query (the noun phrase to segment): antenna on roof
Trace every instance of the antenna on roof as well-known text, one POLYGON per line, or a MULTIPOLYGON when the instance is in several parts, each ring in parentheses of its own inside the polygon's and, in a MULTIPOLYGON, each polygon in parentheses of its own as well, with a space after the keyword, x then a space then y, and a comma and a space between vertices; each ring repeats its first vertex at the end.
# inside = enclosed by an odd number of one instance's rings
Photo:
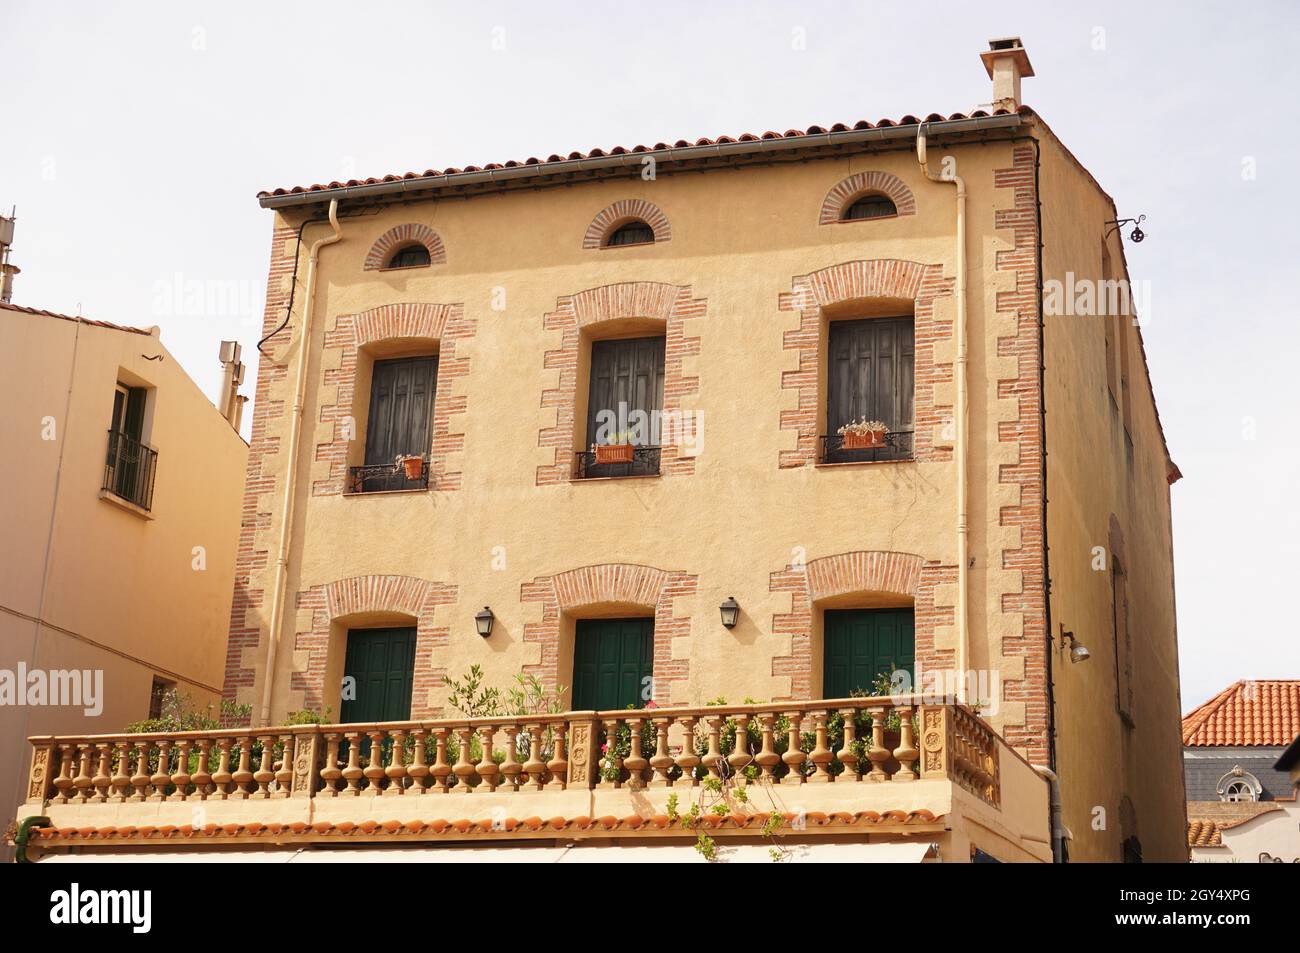
POLYGON ((0 304, 7 304, 11 302, 12 295, 13 277, 20 272, 19 268, 11 263, 9 259, 10 251, 14 238, 16 215, 16 204, 8 217, 0 216, 0 304))

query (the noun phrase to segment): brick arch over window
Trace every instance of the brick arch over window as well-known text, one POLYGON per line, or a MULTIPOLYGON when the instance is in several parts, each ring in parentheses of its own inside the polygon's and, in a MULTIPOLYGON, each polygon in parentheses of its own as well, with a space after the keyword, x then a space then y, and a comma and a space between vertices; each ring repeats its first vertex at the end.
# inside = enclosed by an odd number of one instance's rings
POLYGON ((854 174, 840 181, 828 193, 823 201, 819 215, 819 224, 829 224, 841 221, 845 211, 858 198, 869 193, 879 193, 888 196, 894 203, 898 216, 914 215, 916 211, 915 200, 911 191, 901 179, 889 173, 878 171, 867 171, 854 174))
POLYGON ((769 591, 791 593, 791 611, 773 614, 773 634, 791 638, 791 654, 772 658, 772 676, 791 678, 788 699, 801 700, 812 698, 817 688, 812 685, 815 605, 822 600, 857 593, 880 592, 912 597, 914 609, 917 662, 926 670, 952 666, 951 628, 955 618, 950 592, 939 587, 956 581, 956 568, 926 561, 919 555, 889 551, 853 551, 816 558, 801 566, 790 565, 770 575, 769 591))
POLYGON ((914 387, 914 458, 918 460, 943 460, 951 457, 951 446, 936 446, 936 437, 942 434, 951 415, 951 404, 936 404, 935 391, 952 381, 952 362, 936 363, 935 345, 949 341, 954 327, 951 318, 941 320, 936 316, 935 299, 952 296, 953 279, 942 276, 942 265, 892 259, 848 261, 792 279, 792 291, 780 295, 778 309, 799 313, 799 326, 783 333, 783 347, 797 355, 797 368, 782 372, 782 387, 797 394, 797 407, 780 411, 779 427, 796 432, 795 448, 779 451, 780 468, 799 467, 817 462, 819 409, 826 396, 819 391, 820 368, 823 358, 819 345, 823 307, 868 298, 910 299, 913 303, 915 350, 914 387))
MULTIPOLYGON (((582 344, 582 330, 610 321, 631 318, 648 318, 665 323, 664 412, 680 412, 683 397, 690 397, 698 392, 698 377, 685 374, 685 360, 699 354, 699 337, 686 335, 686 321, 706 317, 706 300, 693 298, 690 287, 643 281, 600 286, 558 299, 556 309, 543 317, 545 331, 561 331, 559 347, 544 352, 544 369, 558 371, 558 386, 542 391, 541 408, 555 410, 555 425, 540 428, 538 446, 555 448, 553 462, 537 467, 536 485, 545 485, 568 482, 572 477, 578 373, 582 344)), ((660 458, 660 473, 666 476, 694 473, 694 456, 683 455, 679 446, 663 446, 660 458)))
POLYGON ((521 603, 541 603, 541 620, 524 625, 523 642, 539 644, 541 652, 539 664, 524 666, 524 671, 533 673, 552 691, 558 683, 561 617, 563 613, 579 611, 585 607, 610 603, 625 603, 651 610, 654 615, 654 700, 661 705, 685 701, 690 658, 673 658, 672 640, 691 636, 691 617, 675 615, 675 602, 696 594, 698 575, 633 564, 614 563, 588 566, 537 578, 521 587, 521 603))
POLYGON ((611 204, 599 212, 588 227, 583 238, 583 249, 601 248, 614 230, 620 226, 634 220, 644 221, 653 231, 655 244, 671 240, 671 225, 666 215, 655 204, 642 199, 624 199, 611 204))
POLYGON ((441 264, 447 261, 445 248, 440 236, 429 226, 418 223, 407 223, 393 227, 380 236, 372 246, 365 259, 364 270, 378 270, 386 268, 394 252, 402 247, 413 244, 423 245, 429 253, 431 264, 441 264))
POLYGON ((332 626, 336 621, 371 613, 392 613, 413 617, 416 624, 416 645, 411 714, 412 719, 434 717, 441 713, 430 705, 431 693, 442 687, 446 666, 434 667, 435 653, 449 644, 449 626, 434 626, 436 607, 456 603, 457 589, 454 585, 401 575, 363 575, 350 577, 319 585, 298 593, 297 610, 310 613, 310 628, 295 635, 295 663, 291 678, 291 690, 303 692, 302 707, 321 711, 332 702, 326 701, 325 682, 332 626))
POLYGON ((469 373, 469 358, 458 356, 458 344, 476 334, 476 321, 466 317, 461 304, 410 303, 386 305, 356 314, 338 315, 333 328, 326 331, 324 344, 320 423, 330 425, 329 439, 317 443, 313 471, 313 494, 319 496, 342 493, 346 478, 349 439, 345 428, 353 411, 359 348, 384 341, 400 339, 424 339, 437 347, 439 357, 433 412, 430 457, 430 485, 437 490, 457 490, 461 484, 461 472, 450 470, 450 456, 463 450, 464 434, 451 432, 452 419, 466 412, 467 396, 453 393, 457 383, 469 373), (335 387, 332 403, 328 388, 335 387))

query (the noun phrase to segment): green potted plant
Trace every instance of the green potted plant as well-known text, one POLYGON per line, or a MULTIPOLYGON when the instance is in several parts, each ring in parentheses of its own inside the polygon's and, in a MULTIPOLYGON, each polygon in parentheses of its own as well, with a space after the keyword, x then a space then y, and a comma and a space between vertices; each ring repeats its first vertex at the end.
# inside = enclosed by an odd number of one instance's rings
POLYGON ((874 420, 870 421, 860 419, 839 428, 837 432, 842 438, 842 448, 846 450, 858 450, 883 448, 888 431, 887 425, 883 422, 874 420))

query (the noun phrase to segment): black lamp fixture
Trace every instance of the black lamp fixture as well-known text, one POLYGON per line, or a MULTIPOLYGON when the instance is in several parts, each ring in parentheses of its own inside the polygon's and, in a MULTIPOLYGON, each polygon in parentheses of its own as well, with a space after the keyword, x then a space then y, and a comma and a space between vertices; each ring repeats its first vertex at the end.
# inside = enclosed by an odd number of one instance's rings
POLYGON ((485 638, 490 636, 493 627, 494 615, 490 607, 485 606, 482 611, 476 613, 475 618, 476 629, 479 635, 485 638))
POLYGON ((1061 646, 1064 650, 1068 645, 1070 661, 1076 663, 1088 660, 1091 652, 1078 640, 1073 632, 1065 630, 1063 624, 1059 627, 1061 646))
POLYGON ((730 596, 720 604, 721 621, 723 626, 729 629, 734 628, 737 624, 740 608, 735 598, 730 596))

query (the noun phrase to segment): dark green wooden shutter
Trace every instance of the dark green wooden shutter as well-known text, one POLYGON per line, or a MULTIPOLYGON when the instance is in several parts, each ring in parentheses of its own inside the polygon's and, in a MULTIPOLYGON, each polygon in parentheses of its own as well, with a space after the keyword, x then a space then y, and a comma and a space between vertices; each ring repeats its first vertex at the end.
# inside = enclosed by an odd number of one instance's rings
MULTIPOLYGON (((621 405, 625 403, 627 416, 638 410, 647 414, 647 427, 655 411, 661 410, 663 401, 665 339, 660 336, 645 338, 593 341, 588 408, 587 446, 597 442, 598 416, 602 410, 611 411, 618 419, 621 405)), ((657 445, 658 435, 645 432, 643 445, 657 445)))
POLYGON ((573 690, 573 707, 577 710, 612 710, 630 707, 642 708, 648 699, 643 693, 653 672, 653 620, 647 618, 621 619, 577 620, 575 635, 573 690))
POLYGON ((401 721, 410 719, 412 696, 416 630, 412 628, 399 628, 351 630, 348 634, 345 661, 345 676, 355 679, 355 697, 342 701, 340 719, 342 723, 401 721))
POLYGON ((847 698, 855 692, 870 692, 879 674, 889 675, 896 669, 905 670, 915 677, 915 654, 914 611, 906 609, 849 610, 829 610, 824 613, 824 639, 823 698, 847 698))
POLYGON ((373 366, 369 414, 367 426, 365 464, 370 465, 392 464, 398 455, 428 455, 431 447, 431 417, 436 384, 437 357, 423 357, 376 361, 373 366))
POLYGON ((145 388, 133 387, 128 389, 128 396, 124 415, 123 432, 133 440, 141 441, 143 433, 143 423, 147 393, 145 388))
POLYGON ((910 428, 913 422, 914 324, 912 317, 835 321, 830 324, 828 351, 827 433, 834 434, 843 425, 859 419, 883 421, 893 432, 910 428))

